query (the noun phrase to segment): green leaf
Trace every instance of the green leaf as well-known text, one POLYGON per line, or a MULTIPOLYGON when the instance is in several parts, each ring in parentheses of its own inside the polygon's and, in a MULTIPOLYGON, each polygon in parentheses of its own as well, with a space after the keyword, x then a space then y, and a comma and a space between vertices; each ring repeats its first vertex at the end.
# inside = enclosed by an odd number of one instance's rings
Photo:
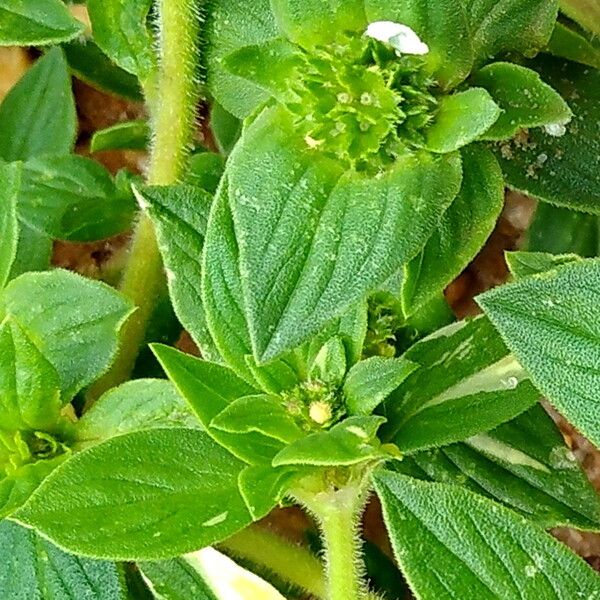
POLYGON ((566 445, 554 422, 540 405, 536 405, 523 414, 485 434, 480 434, 461 443, 438 449, 417 453, 395 464, 395 469, 422 479, 456 484, 503 503, 546 529, 559 526, 566 526, 597 531, 600 520, 600 499, 566 445))
POLYGON ((135 101, 143 101, 143 95, 137 77, 118 67, 90 40, 84 39, 64 44, 63 48, 69 67, 77 78, 91 86, 104 92, 135 101))
MULTIPOLYGON (((405 155, 380 177, 372 178, 350 170, 343 174, 336 162, 309 151, 301 140, 294 143, 293 127, 288 116, 280 109, 265 111, 245 133, 229 159, 226 174, 229 185, 223 185, 210 222, 205 249, 205 270, 218 260, 229 268, 227 262, 234 260, 233 249, 239 246, 239 262, 244 301, 254 356, 261 361, 267 361, 300 344, 387 279, 419 250, 458 191, 460 180, 459 156, 436 157, 427 153, 405 155), (227 199, 231 205, 236 237, 222 227, 232 250, 229 258, 222 252, 218 255, 208 241, 216 215, 227 199)), ((214 292, 204 280, 204 295, 214 292)))
MULTIPOLYGON (((256 570, 264 572, 267 578, 274 579, 272 574, 253 565, 253 573, 241 567, 226 555, 212 548, 204 548, 198 551, 173 560, 154 563, 144 562, 140 564, 144 579, 159 600, 230 600, 234 598, 273 600, 283 600, 283 596, 269 583, 256 575, 256 570)), ((285 589, 292 589, 286 584, 278 581, 279 586, 285 589)))
POLYGON ((600 415, 597 392, 599 388, 600 375, 597 368, 600 360, 600 334, 596 312, 600 295, 600 260, 590 259, 567 264, 546 273, 527 278, 491 291, 479 297, 478 301, 517 358, 530 374, 533 382, 558 410, 595 445, 600 445, 600 415))
POLYGON ((269 0, 239 0, 235 2, 228 0, 215 0, 211 6, 211 17, 206 34, 207 38, 207 84, 210 91, 219 104, 235 117, 243 119, 268 98, 268 94, 254 84, 232 74, 225 69, 222 63, 224 57, 245 46, 262 43, 280 36, 280 34, 271 11, 269 0))
POLYGON ((217 189, 225 167, 225 158, 220 154, 202 151, 192 155, 188 161, 188 167, 184 182, 206 191, 213 197, 217 189))
POLYGON ((492 127, 483 134, 482 139, 493 140, 502 140, 512 137, 522 128, 540 127, 552 123, 568 123, 572 116, 569 107, 557 92, 542 81, 538 73, 527 68, 507 62, 498 62, 486 66, 475 74, 472 80, 473 85, 486 89, 503 111, 492 127))
POLYGON ((538 251, 559 254, 575 253, 583 257, 595 257, 600 255, 600 217, 595 214, 589 214, 551 205, 546 203, 538 203, 533 220, 528 230, 525 247, 530 251, 538 251))
POLYGON ((284 405, 279 397, 261 394, 243 397, 233 401, 222 410, 211 422, 211 427, 223 431, 231 433, 247 433, 256 432, 284 443, 291 443, 303 436, 303 432, 284 405))
POLYGON ((166 346, 153 345, 152 348, 163 368, 180 393, 186 400, 208 433, 220 444, 242 460, 251 463, 270 461, 274 453, 279 450, 281 443, 256 432, 243 434, 225 432, 211 426, 212 420, 231 403, 239 398, 255 394, 255 390, 226 367, 186 355, 166 346))
POLYGON ((1 242, 0 247, 0 290, 4 287, 9 278, 17 253, 19 234, 19 227, 17 219, 17 198, 20 187, 21 173, 21 165, 17 163, 7 164, 0 163, 0 238, 1 242))
POLYGON ((384 516, 396 557, 414 593, 423 598, 470 598, 516 600, 527 598, 561 599, 592 596, 599 590, 600 580, 597 574, 580 558, 559 542, 520 516, 492 501, 457 486, 424 482, 386 471, 381 471, 374 476, 376 491, 382 503, 384 516))
POLYGON ((230 73, 254 83, 282 103, 297 100, 297 95, 290 90, 290 81, 301 75, 297 72, 305 63, 305 58, 298 47, 286 39, 277 38, 255 45, 246 46, 225 57, 223 64, 230 73))
POLYGON ((542 77, 568 101, 575 118, 565 127, 560 122, 542 129, 535 129, 516 136, 511 142, 500 143, 496 150, 498 158, 509 186, 545 202, 600 215, 600 171, 597 166, 600 153, 600 140, 597 123, 600 118, 600 71, 583 66, 546 56, 527 64, 539 72, 542 77))
POLYGON ((124 582, 117 566, 113 563, 86 559, 65 553, 33 532, 7 520, 0 522, 0 555, 7 558, 0 563, 0 588, 3 600, 126 600, 127 596, 124 582))
POLYGON ((528 252, 519 251, 515 252, 506 252, 505 257, 511 274, 517 279, 522 279, 522 278, 552 270, 564 264, 580 260, 580 257, 574 254, 569 254, 557 255, 541 252, 528 252))
POLYGON ((492 232, 504 205, 504 182, 499 165, 491 153, 480 145, 474 145, 462 149, 463 177, 461 191, 443 215, 439 224, 419 255, 406 265, 402 291, 402 301, 405 314, 412 315, 441 293, 446 286, 460 274, 481 249, 492 232))
POLYGON ((341 318, 335 320, 311 339, 306 354, 306 362, 313 367, 318 354, 331 338, 338 338, 342 342, 345 352, 345 370, 349 369, 361 359, 368 326, 368 304, 366 300, 362 300, 346 311, 341 318))
POLYGON ((413 29, 428 46, 430 51, 424 56, 426 64, 438 82, 446 89, 454 88, 469 75, 473 64, 473 50, 466 12, 462 4, 451 0, 439 0, 432 2, 413 0, 392 3, 385 0, 365 0, 365 8, 369 22, 389 20, 406 25, 413 29))
POLYGON ((425 131, 426 146, 431 152, 444 153, 451 152, 473 142, 491 128, 501 114, 501 110, 487 91, 481 88, 471 88, 465 91, 442 97, 439 102, 439 108, 433 124, 425 131))
POLYGON ((77 155, 60 156, 32 159, 24 165, 22 182, 18 200, 19 217, 33 228, 42 231, 52 238, 73 241, 94 241, 110 237, 123 232, 131 227, 136 206, 133 195, 126 196, 118 189, 108 171, 96 161, 77 155))
POLYGON ((92 153, 110 150, 145 150, 148 145, 150 137, 150 129, 146 120, 134 120, 122 122, 107 128, 94 132, 90 142, 90 150, 92 153))
POLYGON ((362 33, 367 27, 364 5, 364 0, 331 0, 324 4, 321 0, 271 0, 271 6, 280 30, 291 40, 307 48, 332 43, 341 32, 347 30, 352 31, 357 30, 362 33))
POLYGON ((88 0, 87 7, 92 27, 94 40, 103 51, 118 65, 127 72, 137 75, 142 82, 148 80, 156 68, 156 59, 153 40, 147 26, 147 17, 152 4, 152 0, 88 0))
POLYGON ((333 386, 339 385, 343 380, 346 373, 346 349, 342 340, 339 336, 333 336, 323 345, 312 362, 309 373, 309 379, 318 380, 333 386))
POLYGON ((14 278, 24 273, 35 271, 43 271, 49 269, 53 247, 53 243, 51 238, 47 234, 32 227, 22 220, 19 219, 17 213, 18 226, 19 230, 18 235, 17 250, 9 277, 9 280, 14 278))
POLYGON ((384 358, 375 356, 359 362, 349 371, 343 386, 345 401, 349 414, 357 414, 368 415, 419 366, 403 358, 384 358))
POLYGON ((286 467, 274 467, 270 465, 250 465, 240 472, 238 483, 240 492, 254 521, 261 519, 265 516, 282 500, 289 489, 292 482, 297 476, 297 472, 286 467))
POLYGON ((95 380, 108 368, 118 348, 118 333, 122 324, 131 312, 131 305, 118 293, 106 285, 63 270, 56 270, 49 273, 32 273, 23 275, 11 282, 0 297, 0 318, 5 315, 13 315, 41 352, 57 370, 64 399, 70 399, 75 393, 95 380))
POLYGON ((166 187, 145 187, 138 195, 144 209, 151 219, 155 227, 158 243, 166 270, 170 296, 177 317, 207 358, 218 360, 219 356, 215 349, 206 324, 200 292, 201 286, 201 258, 207 221, 212 199, 209 193, 191 186, 178 185, 166 187))
POLYGON ((545 47, 552 33, 558 13, 558 0, 503 0, 462 0, 467 9, 473 40, 474 51, 477 62, 486 62, 493 57, 503 52, 514 51, 531 57, 545 47))
POLYGON ((362 300, 345 312, 339 320, 336 329, 336 335, 341 338, 346 350, 346 364, 348 368, 357 363, 361 358, 368 327, 368 304, 366 300, 362 300))
POLYGON ((31 431, 39 430, 48 432, 57 430, 61 417, 62 405, 58 373, 14 320, 9 316, 0 325, 0 429, 8 431, 20 430, 31 431))
POLYGON ((171 426, 192 428, 200 426, 197 419, 171 382, 161 379, 139 379, 130 381, 110 390, 100 397, 78 422, 75 431, 75 441, 86 443, 95 443, 119 435, 142 429, 162 428, 171 426))
POLYGON ((69 40, 81 34, 84 29, 83 24, 72 17, 63 3, 59 0, 0 0, 0 46, 37 46, 56 43, 69 40))
POLYGON ((243 311, 243 301, 239 262, 238 247, 227 197, 228 184, 225 177, 221 190, 212 206, 204 247, 202 270, 202 300, 206 313, 206 319, 210 333, 221 356, 235 372, 252 386, 270 393, 292 388, 297 383, 302 366, 294 355, 288 355, 281 360, 259 367, 252 357, 251 343, 246 317, 243 311))
POLYGON ((164 561, 142 562, 138 564, 144 579, 149 584, 156 597, 162 600, 206 600, 218 600, 203 575, 203 570, 196 565, 192 555, 164 561))
POLYGON ((390 439, 403 451, 407 452, 460 441, 483 431, 487 431, 525 411, 539 400, 540 395, 528 380, 528 375, 511 355, 500 337, 486 318, 479 318, 450 325, 416 343, 404 354, 404 358, 420 365, 390 396, 385 404, 385 414, 388 420, 383 433, 384 439, 390 439))
POLYGON ((312 434, 302 438, 282 449, 275 457, 272 463, 274 467, 283 466, 348 466, 368 461, 379 461, 391 459, 393 455, 388 452, 386 448, 382 447, 377 437, 377 431, 381 424, 385 422, 385 418, 378 416, 352 416, 335 425, 329 430, 312 434))
POLYGON ((43 154, 69 154, 74 144, 77 124, 75 107, 71 89, 71 82, 64 56, 60 49, 54 48, 39 59, 10 91, 0 106, 0 158, 9 161, 23 160, 43 154))
POLYGON ((600 6, 596 0, 560 0, 560 7, 563 12, 586 29, 596 35, 600 34, 600 6))
POLYGON ((210 120, 210 124, 215 140, 215 142, 222 155, 227 155, 231 152, 241 133, 242 128, 242 124, 240 120, 226 110, 219 104, 215 102, 211 107, 210 120))
POLYGON ((600 68, 600 47, 595 38, 586 36, 580 31, 576 31, 562 23, 557 22, 551 38, 545 51, 555 56, 560 57, 596 68, 600 68))
POLYGON ((113 438, 77 454, 54 472, 13 518, 39 531, 62 547, 86 556, 108 558, 115 560, 155 560, 172 557, 221 541, 250 523, 250 516, 237 489, 237 476, 244 465, 198 429, 170 428, 134 432, 113 438))
MULTIPOLYGON (((238 258, 238 251, 231 214, 225 194, 221 193, 216 198, 212 207, 206 233, 201 269, 194 272, 196 278, 200 272, 201 280, 201 301, 205 311, 206 326, 220 356, 238 375, 255 388, 260 387, 245 357, 251 354, 251 346, 246 319, 242 309, 242 296, 238 258)), ((224 179, 221 189, 226 189, 228 182, 224 179)))
POLYGON ((43 459, 23 464, 11 471, 11 473, 5 476, 0 479, 0 519, 7 517, 24 504, 49 474, 65 460, 69 457, 69 453, 64 453, 53 458, 43 459))

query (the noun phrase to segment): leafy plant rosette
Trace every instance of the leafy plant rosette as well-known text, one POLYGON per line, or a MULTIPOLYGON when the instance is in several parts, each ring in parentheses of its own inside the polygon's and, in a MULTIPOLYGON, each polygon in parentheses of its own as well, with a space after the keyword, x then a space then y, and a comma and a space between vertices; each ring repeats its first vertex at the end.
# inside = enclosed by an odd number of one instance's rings
MULTIPOLYGON (((89 3, 95 42, 116 64, 140 79, 153 115, 155 147, 147 185, 135 183, 125 205, 130 219, 132 195, 144 212, 131 256, 144 255, 143 236, 154 229, 176 315, 202 350, 202 360, 160 343, 151 348, 170 380, 140 379, 107 386, 132 340, 140 310, 130 319, 131 303, 105 285, 60 271, 15 276, 13 269, 27 216, 18 174, 37 168, 27 149, 6 151, 3 227, 9 241, 0 259, 0 314, 0 515, 0 546, 18 557, 0 567, 0 586, 12 598, 25 588, 31 597, 65 598, 56 582, 61 575, 70 594, 103 599, 135 597, 131 578, 156 598, 213 598, 195 551, 213 544, 272 570, 313 595, 338 600, 377 597, 365 580, 359 536, 360 516, 372 492, 378 496, 396 560, 418 598, 594 598, 600 581, 587 565, 544 531, 562 525, 593 531, 600 529, 600 501, 540 403, 540 390, 595 442, 600 438, 587 393, 595 387, 597 262, 528 253, 510 258, 516 282, 480 297, 486 316, 454 323, 441 298, 442 289, 466 266, 487 239, 502 208, 508 152, 526 129, 550 143, 566 138, 572 114, 564 99, 524 62, 548 44, 556 25, 556 2, 419 2, 274 0, 270 3, 214 2, 200 46, 206 54, 207 88, 223 111, 213 124, 218 144, 229 156, 213 199, 215 157, 196 159, 196 179, 182 183, 193 107, 182 105, 171 136, 172 112, 160 110, 162 100, 190 101, 195 63, 190 59, 179 87, 166 69, 180 58, 180 43, 195 51, 196 5, 161 3, 160 66, 148 52, 147 3, 109 2, 116 15, 127 15, 131 27, 114 27, 94 1, 89 3), (315 518, 321 531, 326 577, 316 558, 252 526, 280 503, 301 503, 315 518), (85 388, 88 402, 79 420, 75 410, 85 388), (164 166, 174 146, 178 154, 172 171, 164 166), (25 583, 23 565, 41 576, 25 583), (245 119, 238 141, 233 116, 245 119)), ((25 42, 71 41, 79 30, 50 0, 59 19, 44 41, 31 12, 25 42)), ((96 138, 96 144, 145 143, 148 128, 138 122, 96 138)), ((51 50, 41 61, 60 60, 60 50, 51 50)), ((153 277, 150 268, 125 282, 153 277)), ((121 206, 111 186, 110 206, 121 206)))

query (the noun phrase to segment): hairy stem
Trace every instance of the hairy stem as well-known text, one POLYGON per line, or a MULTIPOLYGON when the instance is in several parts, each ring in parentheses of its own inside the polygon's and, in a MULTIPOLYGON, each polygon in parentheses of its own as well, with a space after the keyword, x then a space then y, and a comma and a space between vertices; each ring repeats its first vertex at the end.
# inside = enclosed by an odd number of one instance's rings
MULTIPOLYGON (((154 79, 155 85, 146 91, 152 121, 153 141, 147 183, 151 185, 172 185, 180 179, 191 144, 196 117, 196 108, 200 88, 196 76, 199 54, 197 47, 201 18, 195 0, 160 0, 157 4, 159 29, 159 71, 154 79)), ((119 290, 137 306, 136 311, 124 326, 121 335, 121 345, 118 356, 109 372, 90 389, 88 400, 92 401, 104 392, 128 379, 145 336, 148 323, 154 309, 164 276, 161 259, 153 226, 147 215, 142 214, 134 232, 128 259, 119 290)))
POLYGON ((338 489, 334 488, 320 492, 307 494, 303 491, 294 494, 317 519, 321 531, 326 565, 327 589, 327 600, 365 600, 375 597, 368 592, 364 579, 365 570, 358 531, 367 496, 364 484, 350 484, 338 489))
POLYGON ((252 525, 219 545, 220 549, 235 557, 246 560, 258 566, 263 567, 284 581, 300 588, 316 598, 324 598, 326 591, 325 578, 321 561, 302 546, 296 545, 269 531, 258 525, 252 525))

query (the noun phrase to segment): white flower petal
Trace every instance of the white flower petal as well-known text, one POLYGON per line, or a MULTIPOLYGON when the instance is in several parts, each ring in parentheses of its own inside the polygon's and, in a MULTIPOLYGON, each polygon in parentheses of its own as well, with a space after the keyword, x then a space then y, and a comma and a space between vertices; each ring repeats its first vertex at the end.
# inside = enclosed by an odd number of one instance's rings
POLYGON ((377 21, 368 25, 366 32, 367 36, 392 46, 400 54, 423 55, 429 53, 429 48, 410 27, 402 24, 389 21, 377 21))

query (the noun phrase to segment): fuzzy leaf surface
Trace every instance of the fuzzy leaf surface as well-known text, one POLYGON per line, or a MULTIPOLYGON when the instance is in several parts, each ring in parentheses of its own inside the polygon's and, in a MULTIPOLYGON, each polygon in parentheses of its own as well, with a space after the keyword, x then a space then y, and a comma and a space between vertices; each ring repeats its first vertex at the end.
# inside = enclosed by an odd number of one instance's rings
POLYGON ((280 30, 291 40, 307 48, 330 43, 334 41, 339 31, 346 30, 352 30, 365 31, 367 24, 363 0, 332 0, 324 3, 320 0, 271 0, 271 6, 280 30))
POLYGON ((385 439, 391 439, 401 450, 406 452, 438 446, 465 439, 483 431, 487 431, 525 411, 539 400, 540 395, 529 381, 526 372, 510 354, 501 338, 487 319, 478 318, 450 325, 416 343, 404 354, 405 358, 420 365, 388 398, 384 406, 388 421, 382 433, 385 439))
POLYGON ((586 530, 597 530, 600 524, 600 500, 573 454, 567 447, 555 424, 539 404, 492 431, 443 448, 417 453, 396 464, 394 469, 421 479, 455 484, 503 503, 546 529, 559 526, 568 526, 586 530))
POLYGON ((504 181, 498 164, 491 152, 479 145, 462 148, 463 176, 461 191, 443 215, 440 222, 420 253, 406 265, 402 291, 403 309, 408 316, 423 307, 444 289, 453 279, 459 275, 480 250, 493 230, 504 204, 504 181))
POLYGON ((126 71, 138 76, 144 82, 154 71, 156 63, 156 57, 154 53, 154 43, 147 26, 147 16, 152 4, 152 0, 88 0, 87 5, 95 42, 114 62, 126 71))
POLYGON ((343 380, 345 376, 347 368, 346 349, 341 337, 335 335, 328 339, 319 350, 311 364, 309 374, 310 379, 317 380, 330 385, 335 386, 339 385, 343 380))
POLYGON ((54 431, 59 423, 62 406, 58 375, 53 367, 16 322, 10 317, 5 319, 0 326, 0 430, 13 431, 21 430, 28 431, 54 431))
POLYGON ((7 558, 0 563, 0 588, 3 600, 123 600, 128 598, 124 581, 117 565, 111 562, 92 560, 66 553, 39 536, 35 532, 5 519, 0 524, 0 554, 7 558))
MULTIPOLYGON (((239 261, 244 304, 254 356, 259 361, 266 362, 299 345, 388 278, 417 253, 458 191, 461 176, 459 156, 452 154, 438 158, 425 152, 401 157, 381 178, 373 178, 351 171, 343 173, 338 163, 307 150, 304 141, 294 139, 292 122, 282 109, 267 109, 246 131, 229 159, 226 176, 230 185, 221 187, 221 195, 226 194, 233 216, 236 238, 229 243, 239 246, 239 261)), ((216 260, 207 244, 204 261, 216 260)))
POLYGON ((9 276, 9 280, 17 277, 22 274, 33 271, 43 271, 48 269, 50 265, 53 247, 52 239, 45 233, 37 229, 32 227, 20 218, 17 211, 18 231, 18 237, 16 253, 9 276))
POLYGON ((163 368, 180 393, 186 400, 210 436, 217 442, 242 460, 251 463, 269 462, 273 456, 281 447, 281 443, 257 432, 240 434, 220 430, 212 426, 212 420, 238 398, 255 394, 256 390, 251 387, 230 369, 224 366, 187 355, 167 346, 153 345, 153 350, 163 368))
POLYGON ((600 68, 600 48, 595 37, 586 35, 580 30, 576 31, 574 27, 570 27, 562 23, 557 22, 546 51, 552 55, 565 58, 569 60, 597 68, 600 68))
POLYGON ((233 433, 244 433, 257 432, 285 443, 291 443, 303 436, 303 432, 283 405, 279 398, 266 395, 254 395, 243 397, 233 401, 211 421, 211 426, 222 431, 233 433))
POLYGON ((109 366, 118 348, 118 333, 121 326, 132 310, 131 305, 117 292, 105 284, 87 279, 73 273, 62 270, 56 270, 49 273, 31 273, 20 276, 9 284, 0 297, 0 319, 7 315, 13 315, 26 333, 58 372, 63 398, 70 400, 75 393, 99 377, 109 366))
POLYGON ((501 114, 501 110, 486 89, 473 87, 465 91, 442 97, 439 102, 439 109, 433 123, 426 131, 426 147, 433 152, 440 153, 451 152, 469 144, 487 132, 494 124, 501 114))
POLYGON ((403 358, 386 358, 374 356, 359 362, 349 371, 343 386, 345 401, 349 414, 359 414, 368 415, 419 366, 403 358))
POLYGON ((250 516, 237 489, 237 479, 243 464, 213 441, 207 434, 196 429, 168 428, 133 432, 113 438, 77 454, 54 472, 22 508, 14 515, 15 519, 36 529, 61 546, 82 555, 120 560, 158 560, 172 557, 221 541, 250 523, 250 516))
POLYGON ((19 234, 19 226, 17 218, 17 198, 20 187, 21 173, 21 165, 17 163, 10 164, 0 164, 0 238, 2 242, 0 246, 0 290, 5 284, 9 278, 17 253, 19 234))
POLYGON ((573 117, 569 107, 559 94, 548 85, 544 83, 536 72, 521 66, 506 62, 497 62, 486 66, 475 74, 472 80, 473 85, 486 89, 502 110, 498 119, 491 128, 483 134, 482 139, 499 140, 510 138, 523 128, 532 128, 554 123, 566 123, 573 117))
POLYGON ((201 257, 208 216, 212 200, 210 193, 191 186, 178 185, 166 187, 146 187, 140 193, 144 208, 154 223, 159 246, 167 274, 167 281, 174 309, 181 323, 200 347, 207 358, 219 359, 206 325, 203 306, 200 294, 201 284, 201 257))
POLYGON ((225 69, 222 63, 224 57, 245 46, 262 43, 281 36, 271 9, 270 0, 242 0, 234 2, 227 0, 217 0, 212 3, 207 30, 207 51, 206 62, 208 66, 207 77, 208 88, 220 105, 237 118, 243 119, 268 98, 268 94, 254 84, 234 75, 225 69))
POLYGON ((205 308, 206 320, 210 334, 221 357, 236 373, 253 387, 271 393, 294 387, 305 367, 293 352, 281 359, 259 367, 252 356, 252 348, 248 324, 244 310, 244 303, 240 271, 239 253, 231 213, 228 202, 228 179, 224 177, 220 190, 212 206, 204 246, 202 269, 202 301, 205 308))
POLYGON ((137 77, 120 68, 109 59, 91 39, 77 39, 62 46, 69 66, 76 77, 93 87, 112 95, 139 102, 143 100, 143 95, 137 77))
POLYGON ((304 60, 298 46, 283 38, 277 38, 260 44, 245 46, 226 57, 223 63, 226 69, 234 75, 254 83, 270 95, 282 103, 296 99, 296 95, 290 89, 290 79, 299 76, 296 70, 304 64, 304 60))
POLYGON ((580 257, 575 254, 567 254, 557 255, 541 252, 531 252, 517 251, 505 253, 506 262, 513 277, 519 279, 552 270, 562 265, 580 260, 580 257))
POLYGON ((382 503, 384 516, 395 554, 414 592, 422 598, 470 598, 516 600, 527 598, 542 598, 550 600, 593 596, 599 590, 600 578, 584 561, 559 542, 519 515, 488 499, 456 486, 437 483, 428 483, 386 471, 381 471, 374 476, 376 491, 382 503))
POLYGON ((9 474, 0 479, 0 519, 10 516, 16 510, 22 506, 50 473, 68 458, 68 454, 63 454, 56 457, 49 459, 38 460, 24 464, 15 469, 9 474))
POLYGON ((515 51, 528 56, 534 55, 546 45, 552 33, 558 13, 558 0, 529 0, 525 2, 518 0, 463 0, 462 4, 466 7, 472 34, 475 57, 477 62, 485 62, 502 52, 515 51))
POLYGON ((277 454, 273 460, 273 466, 348 466, 367 461, 390 459, 391 455, 382 448, 377 436, 377 430, 386 419, 378 416, 352 416, 335 425, 329 430, 309 435, 287 446, 277 454))
POLYGON ((274 467, 270 465, 251 465, 241 471, 238 482, 240 492, 254 521, 258 520, 267 515, 284 497, 289 488, 291 483, 297 475, 296 471, 292 468, 284 467, 274 467))
POLYGON ((55 156, 57 157, 34 158, 24 165, 21 187, 18 200, 19 217, 33 228, 41 231, 54 239, 83 242, 101 240, 123 232, 131 227, 136 207, 132 194, 119 190, 106 168, 95 161, 78 155, 55 156))
POLYGON ((198 420, 171 382, 161 379, 137 379, 125 383, 108 391, 100 397, 78 422, 75 432, 75 439, 80 442, 97 443, 109 438, 138 430, 171 427, 200 427, 198 420))
POLYGON ((519 135, 509 142, 499 143, 496 152, 508 185, 512 188, 548 203, 600 215, 600 138, 597 124, 600 117, 600 71, 584 66, 547 56, 543 56, 529 63, 529 67, 539 72, 543 79, 566 99, 574 116, 568 125, 557 124, 552 136, 544 129, 534 129, 519 135))
POLYGON ((58 0, 0 0, 0 46, 36 46, 59 43, 69 40, 81 34, 84 29, 83 25, 72 17, 62 1, 58 0))
POLYGON ((77 125, 75 106, 71 89, 71 81, 63 51, 55 47, 37 61, 11 90, 0 105, 0 158, 7 161, 25 160, 42 154, 68 154, 74 145, 77 125))
POLYGON ((598 394, 600 376, 597 367, 600 361, 600 326, 595 316, 600 296, 600 261, 595 258, 564 265, 549 272, 536 275, 486 293, 478 298, 479 303, 518 359, 530 374, 533 382, 565 417, 595 445, 600 445, 600 403, 598 394))
POLYGON ((187 557, 179 557, 169 560, 137 563, 140 569, 144 579, 151 587, 157 597, 166 600, 188 600, 192 598, 196 600, 219 600, 214 594, 205 579, 201 570, 196 567, 191 559, 187 557))

